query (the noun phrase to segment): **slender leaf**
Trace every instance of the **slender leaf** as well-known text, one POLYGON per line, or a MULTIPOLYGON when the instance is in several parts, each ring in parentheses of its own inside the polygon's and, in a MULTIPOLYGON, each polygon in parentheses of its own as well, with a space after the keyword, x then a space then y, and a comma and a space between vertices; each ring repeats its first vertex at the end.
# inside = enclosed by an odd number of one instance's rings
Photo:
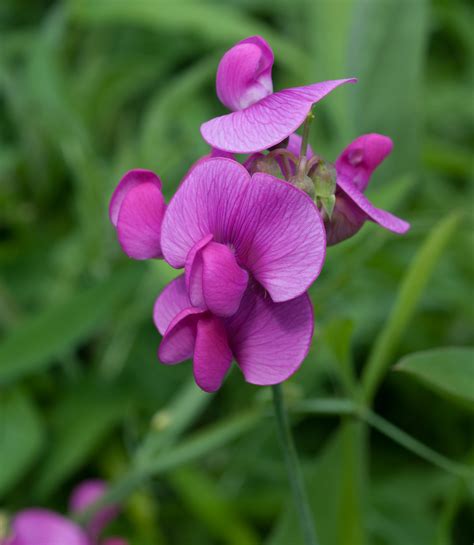
POLYGON ((0 497, 10 490, 31 466, 40 452, 44 439, 43 425, 35 407, 25 393, 20 390, 16 389, 9 392, 0 392, 0 497))
POLYGON ((107 435, 127 413, 128 409, 127 396, 121 391, 106 385, 103 386, 86 381, 64 397, 55 408, 52 418, 52 430, 51 443, 52 447, 43 465, 38 472, 38 477, 35 483, 34 492, 40 497, 46 496, 56 490, 58 486, 74 472, 78 470, 107 435))
POLYGON ((453 213, 437 224, 415 256, 400 286, 394 305, 387 322, 376 339, 365 367, 362 379, 366 400, 371 400, 383 375, 390 363, 390 359, 405 329, 414 315, 419 300, 437 262, 455 231, 460 219, 459 213, 453 213))
POLYGON ((210 533, 223 543, 230 545, 257 545, 261 542, 255 531, 243 521, 233 506, 219 490, 218 486, 202 472, 190 467, 183 467, 171 473, 168 479, 184 503, 198 519, 202 523, 209 529, 210 533))
POLYGON ((138 266, 125 268, 93 286, 72 296, 62 303, 47 309, 23 322, 0 342, 0 384, 12 382, 28 374, 43 370, 52 364, 56 359, 75 347, 109 320, 115 306, 134 286, 142 274, 142 268, 138 266))
POLYGON ((390 135, 395 144, 393 155, 384 168, 384 172, 387 176, 400 174, 401 164, 404 169, 411 170, 418 160, 420 155, 419 144, 420 113, 419 102, 423 73, 423 56, 428 26, 427 0, 419 0, 415 2, 355 0, 354 5, 354 16, 349 43, 349 71, 360 79, 352 95, 352 109, 357 133, 375 131, 390 135))
POLYGON ((453 347, 451 348, 442 348, 415 353, 404 357, 397 365, 395 369, 409 374, 437 392, 467 403, 474 408, 474 348, 453 347))

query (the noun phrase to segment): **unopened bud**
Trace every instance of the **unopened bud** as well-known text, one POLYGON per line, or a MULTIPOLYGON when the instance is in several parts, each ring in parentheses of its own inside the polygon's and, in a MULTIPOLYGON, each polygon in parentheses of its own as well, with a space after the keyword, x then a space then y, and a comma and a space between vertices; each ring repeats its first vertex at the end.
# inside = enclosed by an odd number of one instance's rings
POLYGON ((265 155, 265 156, 256 157, 252 162, 248 168, 251 175, 258 172, 263 173, 269 174, 275 177, 280 178, 282 177, 282 173, 278 162, 275 157, 265 155))
POLYGON ((309 195, 313 200, 315 196, 315 189, 313 181, 310 177, 304 175, 302 176, 294 176, 290 178, 289 182, 291 183, 309 195))
POLYGON ((316 196, 322 198, 326 198, 334 195, 336 188, 336 170, 333 165, 325 161, 320 161, 311 176, 314 182, 315 188, 316 196))
POLYGON ((336 180, 337 174, 333 165, 325 161, 321 160, 317 165, 312 175, 312 180, 314 181, 315 191, 315 198, 318 208, 323 211, 325 216, 330 220, 335 206, 336 199, 335 195, 336 189, 336 180))
POLYGON ((332 195, 328 197, 320 197, 318 200, 328 219, 330 220, 332 217, 336 201, 336 199, 335 195, 332 195))

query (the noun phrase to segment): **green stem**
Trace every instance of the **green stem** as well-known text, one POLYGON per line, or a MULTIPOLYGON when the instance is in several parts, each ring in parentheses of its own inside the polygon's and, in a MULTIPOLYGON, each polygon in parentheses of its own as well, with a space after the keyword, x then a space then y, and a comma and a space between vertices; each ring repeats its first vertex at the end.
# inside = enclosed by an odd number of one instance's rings
POLYGON ((76 521, 82 524, 87 523, 95 513, 106 506, 115 503, 120 503, 139 487, 152 477, 193 461, 211 452, 232 440, 240 436, 253 427, 260 421, 261 415, 260 411, 248 411, 221 423, 213 426, 204 431, 199 432, 189 439, 183 441, 180 445, 170 448, 149 460, 147 456, 141 463, 133 465, 130 471, 108 489, 106 493, 92 505, 75 517, 76 521))
POLYGON ((297 175, 304 175, 304 169, 306 165, 306 159, 307 151, 309 140, 310 129, 311 123, 314 119, 314 115, 311 110, 307 116, 304 123, 303 128, 303 132, 301 146, 300 151, 297 168, 297 175))
POLYGON ((296 507, 299 515, 301 528, 307 545, 317 545, 317 541, 314 520, 311 513, 303 478, 296 450, 292 436, 287 412, 284 403, 281 387, 280 385, 272 386, 275 415, 279 434, 284 454, 289 479, 293 494, 296 507))

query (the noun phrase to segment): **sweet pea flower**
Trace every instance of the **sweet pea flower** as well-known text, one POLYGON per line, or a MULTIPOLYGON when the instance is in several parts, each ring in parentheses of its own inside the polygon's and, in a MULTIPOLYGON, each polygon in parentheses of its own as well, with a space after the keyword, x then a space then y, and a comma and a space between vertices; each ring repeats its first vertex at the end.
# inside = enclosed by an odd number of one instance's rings
MULTIPOLYGON (((351 237, 358 232, 366 221, 372 221, 382 227, 398 234, 404 234, 409 228, 410 224, 386 211, 376 208, 367 198, 364 194, 373 172, 390 153, 393 147, 393 143, 389 137, 374 133, 370 133, 357 138, 344 149, 334 164, 336 175, 336 201, 331 218, 325 218, 327 245, 333 245, 351 237)), ((286 150, 296 156, 300 153, 301 139, 300 135, 294 134, 289 139, 286 150)), ((307 156, 308 161, 314 157, 313 150, 308 145, 307 156)))
POLYGON ((166 287, 156 301, 154 309, 154 322, 163 337, 158 354, 161 363, 174 364, 192 358, 195 381, 201 389, 210 393, 221 386, 234 358, 239 366, 247 382, 258 385, 272 385, 284 381, 298 369, 308 352, 313 332, 313 313, 311 303, 306 293, 286 302, 274 303, 259 285, 248 285, 237 312, 230 317, 225 318, 217 316, 208 310, 193 306, 188 293, 185 277, 181 275, 166 287))
POLYGON ((11 525, 10 537, 0 541, 0 545, 92 545, 86 533, 82 530, 80 526, 60 515, 45 509, 28 509, 18 513, 14 518, 11 525))
POLYGON ((139 260, 162 257, 160 238, 161 226, 166 209, 166 205, 161 190, 161 179, 151 171, 140 169, 135 169, 126 173, 117 186, 111 198, 109 209, 109 217, 117 232, 119 242, 123 250, 129 257, 139 260))
MULTIPOLYGON (((16 514, 13 518, 8 537, 2 539, 0 535, 0 545, 129 545, 123 538, 108 538, 100 543, 100 535, 102 531, 118 514, 118 506, 108 506, 99 510, 84 529, 74 522, 63 516, 47 509, 33 508, 24 510, 16 514)), ((91 480, 82 482, 73 492, 70 499, 71 512, 78 515, 102 497, 106 490, 106 484, 99 480, 91 480)))
POLYGON ((272 69, 274 58, 273 52, 268 43, 261 36, 253 36, 239 42, 224 54, 218 67, 216 79, 216 89, 219 100, 233 112, 208 121, 201 126, 201 133, 205 141, 214 148, 235 153, 251 153, 267 149, 283 141, 303 123, 313 105, 337 87, 345 83, 356 82, 354 78, 335 80, 273 92, 272 69))
POLYGON ((191 304, 194 308, 206 309, 218 316, 230 316, 237 311, 249 285, 257 281, 267 292, 273 302, 288 301, 304 293, 319 274, 325 258, 325 235, 323 223, 316 206, 307 195, 292 185, 267 174, 257 173, 251 177, 242 165, 230 159, 214 158, 195 164, 170 202, 162 225, 161 244, 165 260, 175 268, 185 267, 185 281, 191 304))
POLYGON ((329 246, 335 244, 352 236, 359 231, 365 221, 371 221, 386 229, 398 234, 403 234, 410 228, 410 224, 388 212, 375 207, 367 198, 364 193, 373 172, 390 153, 393 147, 393 143, 389 137, 374 133, 359 136, 346 147, 337 159, 335 163, 337 178, 336 203, 333 215, 330 221, 326 223, 327 238, 329 246))
MULTIPOLYGON (((70 511, 74 514, 79 514, 95 503, 106 493, 107 487, 106 483, 101 480, 87 480, 78 485, 73 491, 70 498, 70 511)), ((92 517, 87 526, 86 530, 91 540, 96 543, 103 529, 119 514, 119 509, 117 505, 111 505, 102 508, 92 517)))

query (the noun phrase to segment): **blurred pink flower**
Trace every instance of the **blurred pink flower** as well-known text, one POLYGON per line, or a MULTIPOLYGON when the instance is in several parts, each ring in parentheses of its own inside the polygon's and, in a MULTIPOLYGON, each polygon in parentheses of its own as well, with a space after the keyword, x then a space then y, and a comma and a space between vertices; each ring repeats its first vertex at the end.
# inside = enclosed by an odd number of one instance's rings
MULTIPOLYGON (((99 545, 101 532, 118 514, 118 506, 107 506, 98 511, 89 523, 85 530, 74 522, 61 515, 49 510, 38 508, 27 509, 19 512, 12 519, 9 536, 0 541, 0 545, 99 545)), ((83 511, 102 497, 106 490, 106 484, 99 480, 88 480, 80 484, 73 492, 70 499, 71 512, 76 515, 83 511)), ((128 545, 126 541, 120 538, 108 538, 100 545, 128 545)))
MULTIPOLYGON (((70 512, 73 514, 78 514, 84 511, 89 507, 100 499, 105 493, 107 489, 106 483, 101 480, 87 480, 78 485, 73 491, 70 498, 70 512)), ((119 513, 119 507, 115 505, 110 505, 99 510, 90 520, 86 528, 88 534, 94 544, 97 541, 102 531, 119 513)))
POLYGON ((222 150, 235 153, 251 153, 267 149, 279 143, 293 133, 303 123, 313 104, 317 102, 341 84, 355 82, 354 78, 321 82, 306 86, 287 89, 273 93, 272 70, 274 55, 268 43, 261 36, 255 36, 242 40, 226 52, 221 60, 217 71, 216 84, 217 94, 222 103, 233 112, 208 121, 201 126, 201 133, 205 141, 213 147, 222 150))
POLYGON ((159 358, 162 363, 173 364, 192 358, 195 381, 202 389, 209 392, 217 390, 221 385, 234 357, 248 383, 260 385, 276 384, 285 380, 296 371, 308 353, 313 331, 313 310, 307 293, 283 303, 274 303, 259 285, 251 285, 246 288, 237 312, 232 317, 222 318, 202 308, 196 308, 189 298, 185 279, 182 275, 169 284, 157 299, 154 309, 155 323, 163 338, 159 351, 159 358))
POLYGON ((20 512, 14 517, 11 526, 11 536, 0 542, 1 545, 92 545, 86 533, 76 524, 62 516, 50 511, 43 509, 28 509, 20 512))

